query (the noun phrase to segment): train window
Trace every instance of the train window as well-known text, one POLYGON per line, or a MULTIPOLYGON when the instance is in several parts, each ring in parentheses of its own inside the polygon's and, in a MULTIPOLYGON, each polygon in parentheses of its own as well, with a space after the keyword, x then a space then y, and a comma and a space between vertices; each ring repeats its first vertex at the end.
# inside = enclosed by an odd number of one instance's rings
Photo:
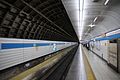
POLYGON ((113 39, 115 40, 110 40, 110 43, 117 43, 117 39, 113 39))

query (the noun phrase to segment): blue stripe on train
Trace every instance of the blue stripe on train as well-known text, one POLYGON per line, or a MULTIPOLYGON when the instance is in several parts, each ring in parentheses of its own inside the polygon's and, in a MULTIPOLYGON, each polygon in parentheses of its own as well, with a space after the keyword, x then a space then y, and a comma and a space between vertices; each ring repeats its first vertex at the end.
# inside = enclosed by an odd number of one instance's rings
POLYGON ((51 44, 49 43, 23 43, 25 44, 21 43, 1 43, 1 49, 7 49, 20 48, 25 48, 29 47, 42 46, 49 46, 51 44))
POLYGON ((120 38, 120 33, 118 34, 116 34, 109 36, 101 38, 94 39, 97 40, 108 40, 120 38))

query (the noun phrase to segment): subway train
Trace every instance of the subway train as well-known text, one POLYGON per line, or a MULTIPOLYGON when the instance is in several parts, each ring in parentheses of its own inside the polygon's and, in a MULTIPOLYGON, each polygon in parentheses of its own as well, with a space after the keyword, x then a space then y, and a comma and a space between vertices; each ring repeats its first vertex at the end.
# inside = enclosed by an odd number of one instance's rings
POLYGON ((107 62, 108 64, 109 65, 114 69, 119 72, 120 72, 120 29, 116 29, 118 30, 114 30, 103 34, 98 36, 93 39, 92 39, 87 43, 86 47, 101 58, 107 62))
POLYGON ((55 41, 39 40, 23 39, 7 38, 0 38, 0 70, 1 70, 17 65, 21 63, 22 63, 38 58, 49 54, 63 49, 73 45, 78 44, 74 42, 69 42, 55 41))

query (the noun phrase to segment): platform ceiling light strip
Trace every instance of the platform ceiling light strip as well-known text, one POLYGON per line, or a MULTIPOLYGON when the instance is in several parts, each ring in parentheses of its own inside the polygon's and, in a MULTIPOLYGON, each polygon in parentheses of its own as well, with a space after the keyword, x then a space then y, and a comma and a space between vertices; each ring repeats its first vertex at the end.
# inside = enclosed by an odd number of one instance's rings
POLYGON ((80 41, 82 39, 83 27, 83 21, 84 11, 83 13, 84 9, 84 0, 79 0, 79 31, 80 41))
POLYGON ((106 0, 104 4, 105 5, 107 5, 110 0, 106 0))

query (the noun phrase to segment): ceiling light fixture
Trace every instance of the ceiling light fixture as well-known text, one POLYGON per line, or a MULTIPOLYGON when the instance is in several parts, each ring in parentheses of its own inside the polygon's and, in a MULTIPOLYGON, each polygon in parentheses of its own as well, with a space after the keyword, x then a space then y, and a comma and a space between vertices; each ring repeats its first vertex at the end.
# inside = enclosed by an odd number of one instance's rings
POLYGON ((95 21, 99 18, 97 17, 96 16, 93 22, 97 22, 95 21))
POLYGON ((90 28, 91 26, 91 28, 95 26, 95 25, 91 23, 89 26, 90 28))
POLYGON ((106 0, 104 4, 105 5, 107 5, 110 0, 106 0))
POLYGON ((82 39, 82 35, 83 31, 84 27, 83 29, 83 24, 84 12, 84 0, 78 0, 79 2, 79 29, 78 27, 79 31, 79 33, 80 41, 82 39))

